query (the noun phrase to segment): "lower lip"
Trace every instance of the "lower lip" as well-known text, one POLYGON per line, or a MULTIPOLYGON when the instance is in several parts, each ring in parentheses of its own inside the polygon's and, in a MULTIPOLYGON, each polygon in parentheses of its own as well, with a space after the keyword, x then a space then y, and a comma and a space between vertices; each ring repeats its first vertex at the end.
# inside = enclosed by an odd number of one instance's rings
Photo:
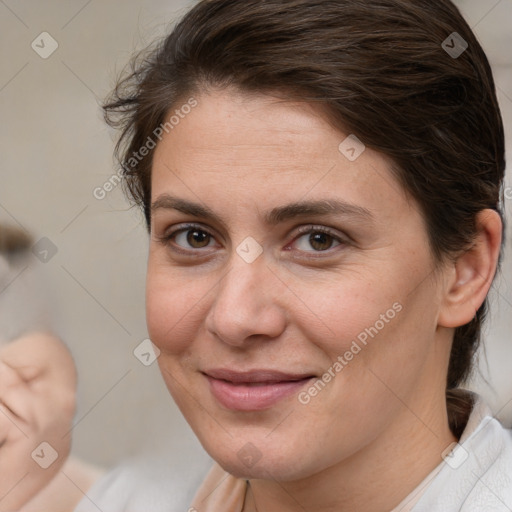
POLYGON ((236 384, 207 376, 212 394, 220 404, 229 409, 243 411, 258 411, 270 408, 281 400, 299 392, 299 390, 309 382, 312 378, 306 378, 299 381, 287 381, 276 383, 258 385, 236 384))

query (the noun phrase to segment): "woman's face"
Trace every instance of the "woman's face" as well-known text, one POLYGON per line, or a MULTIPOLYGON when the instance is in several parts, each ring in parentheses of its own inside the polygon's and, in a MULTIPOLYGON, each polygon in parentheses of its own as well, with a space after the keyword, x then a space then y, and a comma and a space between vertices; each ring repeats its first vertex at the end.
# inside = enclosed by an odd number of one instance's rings
POLYGON ((156 146, 152 175, 152 227, 147 278, 147 320, 150 337, 161 352, 158 362, 168 389, 206 450, 227 470, 238 476, 287 480, 302 478, 333 466, 385 439, 397 441, 407 432, 429 433, 419 412, 443 393, 449 350, 448 336, 436 325, 441 302, 442 280, 435 279, 423 217, 391 174, 389 160, 367 148, 331 127, 311 105, 279 102, 270 96, 248 96, 230 90, 196 96, 197 103, 156 146))

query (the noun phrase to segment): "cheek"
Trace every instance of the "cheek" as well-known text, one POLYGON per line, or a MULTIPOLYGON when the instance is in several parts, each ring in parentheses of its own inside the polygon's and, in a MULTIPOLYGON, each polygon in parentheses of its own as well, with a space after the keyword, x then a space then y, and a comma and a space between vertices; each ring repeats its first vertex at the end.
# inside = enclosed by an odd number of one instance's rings
POLYGON ((146 283, 146 317, 148 332, 153 343, 160 349, 163 354, 181 354, 191 346, 196 333, 202 305, 207 298, 206 295, 209 287, 205 286, 200 279, 191 278, 189 274, 173 272, 168 266, 152 262, 150 255, 146 283))
POLYGON ((316 283, 314 287, 308 287, 297 293, 302 298, 304 310, 309 310, 309 323, 304 316, 301 328, 312 342, 317 345, 334 360, 348 351, 359 352, 354 342, 363 347, 373 339, 380 337, 398 323, 403 307, 401 303, 402 294, 393 286, 382 279, 364 277, 353 271, 352 275, 348 274, 342 279, 331 279, 316 283))
POLYGON ((304 287, 302 296, 304 303, 310 305, 314 315, 309 314, 309 319, 314 318, 314 324, 304 318, 299 328, 316 347, 326 356, 324 371, 329 372, 325 377, 329 382, 334 381, 335 385, 327 384, 331 391, 325 394, 335 393, 348 394, 350 398, 359 397, 365 387, 368 400, 375 389, 383 386, 377 378, 396 386, 414 379, 415 372, 420 373, 435 335, 436 323, 436 312, 435 289, 425 281, 421 272, 395 272, 388 268, 387 276, 376 274, 369 276, 358 273, 337 282, 321 283, 307 293, 304 287), (415 285, 416 281, 423 284, 415 285))

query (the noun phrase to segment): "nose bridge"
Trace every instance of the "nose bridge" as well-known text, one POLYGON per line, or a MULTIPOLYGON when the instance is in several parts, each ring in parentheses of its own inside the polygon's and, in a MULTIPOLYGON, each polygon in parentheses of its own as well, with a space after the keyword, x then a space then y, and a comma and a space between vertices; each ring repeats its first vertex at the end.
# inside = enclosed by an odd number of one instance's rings
POLYGON ((240 344, 251 335, 258 335, 270 337, 278 336, 285 324, 285 316, 277 300, 277 279, 267 265, 262 252, 254 258, 254 248, 250 241, 241 243, 231 257, 229 270, 220 281, 206 319, 206 328, 224 341, 231 344, 240 344))

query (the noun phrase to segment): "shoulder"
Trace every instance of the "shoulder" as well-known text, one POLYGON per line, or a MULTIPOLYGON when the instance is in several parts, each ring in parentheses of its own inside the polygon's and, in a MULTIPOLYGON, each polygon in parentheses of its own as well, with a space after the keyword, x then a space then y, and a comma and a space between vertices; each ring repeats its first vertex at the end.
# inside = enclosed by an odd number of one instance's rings
POLYGON ((78 505, 74 512, 97 512, 99 508, 104 512, 139 512, 144 509, 153 512, 181 512, 187 509, 203 479, 212 466, 212 459, 204 452, 190 457, 185 464, 172 454, 165 456, 147 456, 128 459, 104 475, 87 493, 78 505))

